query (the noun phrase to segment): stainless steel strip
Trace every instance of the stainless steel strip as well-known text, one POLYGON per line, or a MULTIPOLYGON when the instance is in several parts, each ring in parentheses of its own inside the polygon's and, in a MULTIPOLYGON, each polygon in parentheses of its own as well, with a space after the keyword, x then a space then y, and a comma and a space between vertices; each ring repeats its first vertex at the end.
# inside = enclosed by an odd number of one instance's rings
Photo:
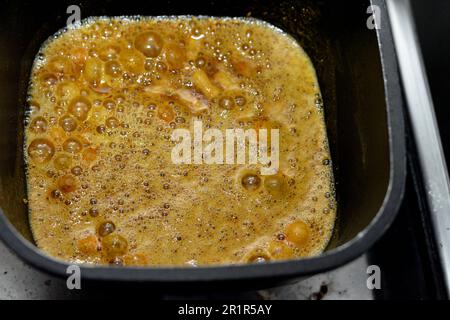
POLYGON ((450 182, 435 114, 434 107, 419 45, 412 13, 410 0, 387 0, 387 6, 396 48, 409 113, 416 142, 423 174, 424 182, 436 239, 447 286, 447 290, 450 295, 450 182))

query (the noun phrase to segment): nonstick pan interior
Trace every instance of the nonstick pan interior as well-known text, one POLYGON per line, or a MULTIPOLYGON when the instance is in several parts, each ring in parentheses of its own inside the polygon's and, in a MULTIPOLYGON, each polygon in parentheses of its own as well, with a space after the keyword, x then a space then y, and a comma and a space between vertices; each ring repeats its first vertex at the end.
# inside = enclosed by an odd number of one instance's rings
MULTIPOLYGON (((296 38, 310 56, 316 68, 322 92, 335 176, 338 205, 338 219, 335 232, 328 250, 347 246, 369 228, 375 217, 386 216, 386 221, 391 221, 396 212, 396 203, 389 205, 388 192, 398 191, 395 197, 399 203, 403 187, 404 168, 403 157, 403 125, 400 107, 397 99, 390 101, 385 85, 392 82, 395 93, 398 89, 396 74, 388 79, 383 70, 376 30, 371 30, 366 27, 368 1, 353 1, 338 4, 334 1, 263 1, 243 0, 239 1, 198 1, 194 2, 158 1, 147 2, 131 1, 107 1, 100 3, 84 1, 77 3, 81 9, 81 17, 98 16, 144 15, 150 16, 167 15, 252 16, 269 22, 289 33, 296 38), (401 171, 394 176, 394 169, 401 171)), ((2 211, 14 229, 32 244, 33 242, 28 224, 26 198, 25 175, 23 159, 23 119, 26 106, 26 94, 32 62, 42 42, 64 26, 68 16, 66 10, 71 3, 63 1, 46 5, 42 2, 24 1, 20 2, 6 1, 2 8, 0 24, 0 104, 0 199, 2 211)), ((388 25, 385 36, 386 52, 392 56, 384 57, 387 63, 393 64, 393 54, 388 25)), ((387 226, 379 226, 370 241, 378 237, 387 226)), ((383 8, 384 1, 374 1, 383 8)))

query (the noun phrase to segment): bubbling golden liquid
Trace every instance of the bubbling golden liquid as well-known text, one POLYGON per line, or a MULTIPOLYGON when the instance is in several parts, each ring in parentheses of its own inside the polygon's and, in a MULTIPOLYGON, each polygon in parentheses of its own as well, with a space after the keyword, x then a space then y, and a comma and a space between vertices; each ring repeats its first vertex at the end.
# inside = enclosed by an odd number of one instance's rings
POLYGON ((324 250, 332 234, 335 218, 335 205, 330 158, 317 78, 310 59, 292 38, 266 23, 252 19, 203 18, 188 17, 162 18, 113 18, 91 19, 77 27, 62 31, 43 45, 32 70, 30 90, 30 107, 26 127, 26 153, 28 193, 31 225, 37 245, 51 256, 77 263, 140 265, 190 265, 248 263, 295 258, 316 255, 324 250), (261 176, 260 165, 176 165, 171 162, 171 134, 175 128, 192 128, 193 120, 201 120, 206 128, 280 129, 280 169, 275 176, 261 176))

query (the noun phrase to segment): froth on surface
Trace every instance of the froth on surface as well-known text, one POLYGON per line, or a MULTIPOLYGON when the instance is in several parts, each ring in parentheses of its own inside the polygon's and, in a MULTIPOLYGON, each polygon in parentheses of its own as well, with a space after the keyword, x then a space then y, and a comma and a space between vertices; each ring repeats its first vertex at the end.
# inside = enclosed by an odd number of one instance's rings
POLYGON ((138 17, 106 18, 102 17, 62 31, 44 44, 33 67, 30 85, 29 111, 26 128, 26 154, 30 221, 37 246, 52 256, 74 262, 135 265, 190 265, 243 263, 295 258, 316 255, 323 251, 331 236, 335 218, 335 205, 332 172, 319 88, 313 65, 303 50, 292 38, 266 23, 252 19, 177 17, 142 18, 138 17), (193 120, 201 120, 206 128, 276 128, 280 130, 280 170, 276 176, 260 176, 260 165, 174 165, 170 157, 174 142, 169 138, 175 128, 192 128, 193 120))

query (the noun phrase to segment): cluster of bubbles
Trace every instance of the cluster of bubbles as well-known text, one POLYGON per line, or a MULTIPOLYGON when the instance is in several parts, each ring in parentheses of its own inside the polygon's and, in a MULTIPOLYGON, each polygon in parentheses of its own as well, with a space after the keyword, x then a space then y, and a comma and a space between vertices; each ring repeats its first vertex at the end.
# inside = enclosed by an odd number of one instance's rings
MULTIPOLYGON (((68 207, 75 207, 96 222, 96 236, 101 245, 102 254, 112 263, 122 263, 122 258, 129 250, 128 239, 119 233, 111 213, 126 213, 157 198, 155 183, 147 182, 152 179, 159 182, 158 192, 165 192, 165 199, 175 194, 170 179, 162 173, 157 179, 144 173, 144 161, 150 161, 155 168, 165 166, 164 154, 170 155, 170 131, 176 127, 189 125, 190 118, 203 119, 207 127, 229 124, 279 128, 281 123, 260 116, 263 112, 261 105, 264 98, 259 88, 265 85, 254 80, 263 70, 272 68, 266 52, 257 48, 252 31, 247 30, 221 38, 216 37, 221 27, 220 23, 204 27, 198 22, 180 22, 177 28, 185 37, 166 36, 137 24, 128 28, 120 22, 100 22, 87 31, 70 30, 66 37, 74 37, 74 43, 58 42, 49 43, 40 56, 33 74, 28 129, 28 144, 27 153, 32 165, 53 172, 47 176, 52 179, 50 197, 63 203, 68 207), (188 107, 189 103, 205 104, 206 99, 209 109, 200 115, 188 107), (108 193, 121 194, 117 201, 106 200, 101 196, 108 193), (254 111, 255 116, 239 118, 239 114, 254 111), (232 51, 240 52, 239 59, 232 51), (130 182, 131 177, 135 179, 136 185, 130 182)), ((311 237, 310 227, 301 219, 286 226, 284 231, 262 251, 252 253, 248 261, 260 261, 292 255, 291 251, 303 246, 311 237)), ((273 200, 286 199, 289 194, 289 180, 284 174, 262 177, 256 172, 244 172, 240 177, 240 187, 248 193, 264 191, 273 200)), ((161 216, 166 218, 174 207, 167 199, 161 209, 161 216)), ((208 184, 208 175, 199 176, 199 185, 208 184)))

